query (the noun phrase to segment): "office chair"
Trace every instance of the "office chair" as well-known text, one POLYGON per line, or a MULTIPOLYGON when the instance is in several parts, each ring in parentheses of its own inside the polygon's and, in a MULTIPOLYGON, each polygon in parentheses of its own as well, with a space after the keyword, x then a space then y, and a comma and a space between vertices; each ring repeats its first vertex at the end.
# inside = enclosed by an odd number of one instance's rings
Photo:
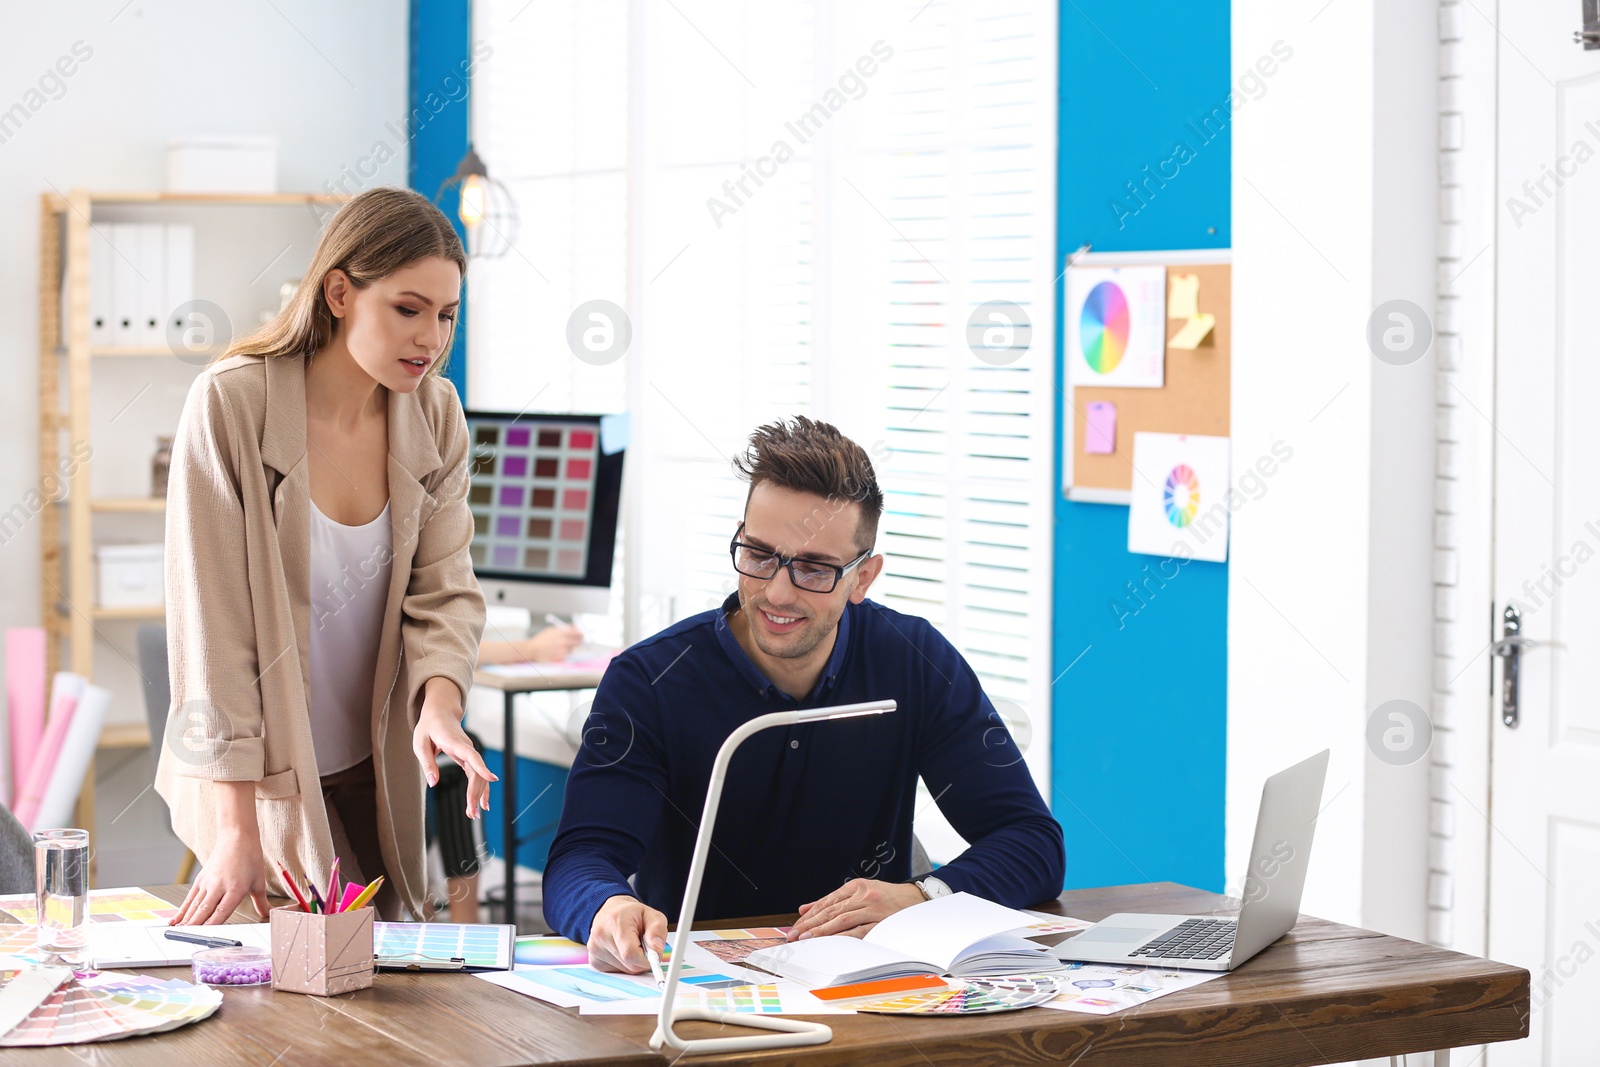
MULTIPOLYGON (((140 672, 144 680, 145 698, 149 728, 153 772, 158 763, 168 724, 171 700, 167 653, 166 628, 161 625, 141 625, 137 632, 137 647, 140 672)), ((192 877, 196 860, 194 853, 186 847, 174 881, 178 884, 186 884, 192 877)))

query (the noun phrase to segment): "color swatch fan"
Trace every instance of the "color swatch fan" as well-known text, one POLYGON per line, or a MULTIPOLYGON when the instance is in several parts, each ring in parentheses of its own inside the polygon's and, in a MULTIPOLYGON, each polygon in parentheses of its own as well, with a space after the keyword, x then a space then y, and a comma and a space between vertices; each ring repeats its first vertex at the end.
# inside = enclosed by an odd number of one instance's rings
POLYGON ((137 975, 72 971, 64 967, 32 967, 0 970, 0 1028, 0 1047, 66 1045, 111 1040, 166 1031, 206 1019, 222 1005, 222 992, 177 979, 163 980, 137 975))

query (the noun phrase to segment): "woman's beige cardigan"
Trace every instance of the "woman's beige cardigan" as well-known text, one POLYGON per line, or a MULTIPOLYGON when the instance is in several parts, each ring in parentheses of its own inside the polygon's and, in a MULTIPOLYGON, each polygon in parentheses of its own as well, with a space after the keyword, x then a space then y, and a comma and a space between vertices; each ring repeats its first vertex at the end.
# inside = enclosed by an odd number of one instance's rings
MULTIPOLYGON (((155 785, 171 809, 175 833, 204 863, 219 834, 214 781, 253 781, 270 893, 286 894, 277 868, 325 885, 335 856, 309 726, 309 634, 312 623, 337 625, 337 618, 312 619, 310 600, 309 503, 304 362, 299 358, 238 356, 203 370, 188 395, 173 450, 166 527, 166 606, 172 702, 155 785)), ((372 744, 377 781, 378 835, 387 872, 404 905, 418 916, 425 891, 424 778, 411 746, 425 680, 445 676, 467 694, 486 612, 469 557, 474 521, 466 503, 468 439, 461 407, 451 383, 435 376, 411 394, 388 394, 388 476, 393 534, 393 563, 372 695, 372 744)))

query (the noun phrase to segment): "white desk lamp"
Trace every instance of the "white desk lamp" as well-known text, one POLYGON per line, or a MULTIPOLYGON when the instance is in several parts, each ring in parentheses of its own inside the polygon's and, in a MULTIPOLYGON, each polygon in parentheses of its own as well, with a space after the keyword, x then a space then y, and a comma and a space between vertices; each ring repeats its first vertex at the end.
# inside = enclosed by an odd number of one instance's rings
POLYGON ((712 768, 706 801, 696 840, 664 989, 658 1024, 649 1044, 656 1050, 664 1044, 684 1054, 782 1048, 826 1043, 832 1039, 830 1027, 810 1021, 692 1008, 674 1011, 675 996, 710 844, 728 766, 735 750, 749 737, 771 727, 892 712, 898 707, 894 700, 881 701, 772 713, 754 718, 734 730, 721 746, 712 768), (729 1038, 683 1039, 674 1032, 674 1023, 683 1020, 698 1020, 773 1030, 781 1033, 729 1038))

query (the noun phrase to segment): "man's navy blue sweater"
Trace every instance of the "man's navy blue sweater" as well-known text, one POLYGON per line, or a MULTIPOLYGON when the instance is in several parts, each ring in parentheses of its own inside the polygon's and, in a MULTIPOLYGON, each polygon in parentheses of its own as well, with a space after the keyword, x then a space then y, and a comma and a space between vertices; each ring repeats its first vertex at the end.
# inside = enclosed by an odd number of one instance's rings
POLYGON ((586 941, 595 912, 611 895, 630 894, 677 920, 714 756, 736 726, 768 712, 888 699, 899 702, 895 713, 769 729, 746 740, 731 761, 696 913, 703 918, 729 918, 791 913, 857 877, 899 882, 909 879, 916 779, 922 777, 948 820, 971 846, 936 872, 949 887, 1017 907, 1053 899, 1064 885, 1063 837, 1013 743, 967 662, 929 623, 868 601, 846 606, 834 648, 814 691, 798 702, 759 673, 728 627, 726 614, 739 606, 732 596, 721 608, 694 616, 622 652, 604 672, 567 785, 563 811, 544 874, 544 917, 562 935, 586 941))

